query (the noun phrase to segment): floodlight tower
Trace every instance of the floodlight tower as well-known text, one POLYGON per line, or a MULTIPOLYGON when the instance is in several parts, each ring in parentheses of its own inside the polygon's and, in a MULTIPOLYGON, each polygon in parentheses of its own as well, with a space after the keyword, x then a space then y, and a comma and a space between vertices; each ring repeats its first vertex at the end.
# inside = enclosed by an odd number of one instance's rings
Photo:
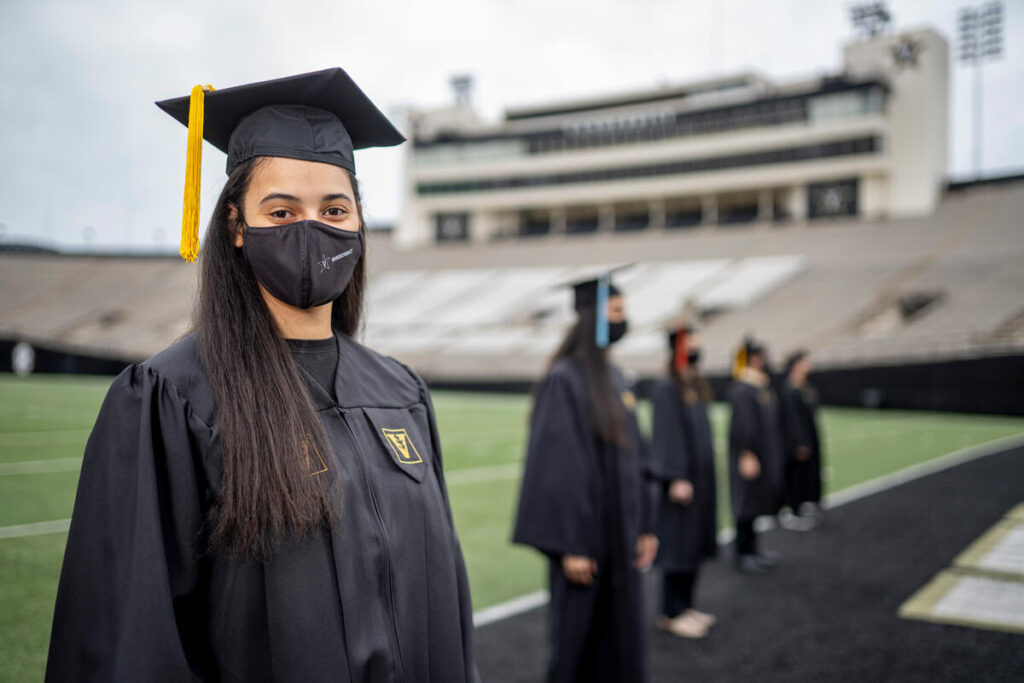
POLYGON ((850 18, 856 31, 865 38, 874 38, 882 34, 891 26, 892 16, 886 7, 884 2, 869 2, 851 6, 850 11, 850 18))
POLYGON ((974 67, 973 84, 973 161, 976 178, 980 179, 982 174, 982 66, 986 63, 1002 58, 1003 48, 1003 12, 1001 0, 994 0, 979 6, 961 8, 959 12, 959 59, 963 63, 974 67))

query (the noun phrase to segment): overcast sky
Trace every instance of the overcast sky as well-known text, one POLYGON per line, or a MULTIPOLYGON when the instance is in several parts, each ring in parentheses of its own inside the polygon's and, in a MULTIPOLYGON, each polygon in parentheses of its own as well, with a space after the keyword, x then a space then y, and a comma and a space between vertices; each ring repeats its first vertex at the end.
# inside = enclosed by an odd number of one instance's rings
MULTIPOLYGON (((335 0, 166 0, 2 0, 0 7, 0 174, 0 229, 5 240, 30 239, 70 247, 145 249, 178 247, 186 130, 152 105, 154 100, 186 94, 195 82, 223 87, 334 66, 343 66, 385 112, 449 102, 448 78, 455 73, 471 73, 476 79, 475 102, 485 117, 497 119, 505 107, 675 83, 753 68, 780 80, 841 70, 841 44, 851 38, 847 3, 836 0, 586 0, 456 0, 437 3, 335 0)), ((1024 169, 1024 44, 1024 1, 1006 1, 1006 55, 984 69, 984 168, 989 174, 1024 169)), ((369 222, 393 223, 400 211, 401 150, 368 150, 356 154, 369 222)), ((952 70, 950 174, 971 174, 971 69, 955 64, 952 70)), ((897 30, 932 25, 954 42, 958 3, 939 0, 890 0, 897 30)), ((207 145, 204 154, 203 221, 223 183, 224 155, 207 145)))

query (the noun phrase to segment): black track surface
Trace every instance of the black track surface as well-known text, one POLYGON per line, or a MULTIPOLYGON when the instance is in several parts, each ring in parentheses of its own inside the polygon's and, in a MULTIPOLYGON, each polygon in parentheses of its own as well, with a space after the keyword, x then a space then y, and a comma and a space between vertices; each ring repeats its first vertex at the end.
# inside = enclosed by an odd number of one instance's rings
MULTIPOLYGON (((751 577, 734 573, 728 548, 718 560, 707 565, 697 591, 697 607, 718 615, 719 623, 704 641, 682 641, 651 628, 648 635, 651 681, 655 683, 702 681, 900 681, 1005 681, 1024 682, 1024 635, 899 619, 898 607, 1016 504, 1024 501, 1024 448, 1018 448, 970 462, 847 504, 829 512, 825 526, 806 534, 777 530, 762 534, 762 546, 780 554, 781 565, 768 577, 751 577)), ((546 656, 546 609, 541 608, 476 629, 477 661, 484 683, 541 682, 546 656)), ((655 576, 648 577, 648 613, 653 624, 656 593, 655 576)))

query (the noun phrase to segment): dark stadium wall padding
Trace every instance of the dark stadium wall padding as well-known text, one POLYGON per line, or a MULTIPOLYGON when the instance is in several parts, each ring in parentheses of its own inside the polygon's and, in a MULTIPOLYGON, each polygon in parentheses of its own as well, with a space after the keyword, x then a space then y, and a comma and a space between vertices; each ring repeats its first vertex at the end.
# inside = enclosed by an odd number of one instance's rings
MULTIPOLYGON (((70 374, 105 375, 117 375, 130 364, 128 361, 92 356, 46 348, 33 345, 35 356, 34 373, 51 374, 55 373, 70 374)), ((0 340, 0 372, 9 373, 13 371, 12 364, 12 350, 18 340, 0 340)))
MULTIPOLYGON (((811 377, 824 405, 972 413, 1024 415, 1024 354, 904 365, 871 366, 815 370, 811 377)), ((427 379, 432 389, 442 389, 512 393, 530 393, 535 384, 521 380, 435 380, 427 379)), ((730 377, 718 374, 709 378, 715 396, 723 400, 727 395, 730 377)), ((646 398, 655 378, 644 378, 638 383, 637 394, 646 398)), ((781 384, 781 378, 776 378, 776 385, 781 384)))
MULTIPOLYGON (((912 364, 825 369, 816 369, 811 377, 823 405, 995 414, 1024 415, 1024 354, 912 364)), ((35 346, 35 373, 116 375, 130 363, 124 360, 97 357, 35 346)), ((535 382, 509 379, 453 380, 426 377, 432 389, 510 393, 530 393, 535 382)), ((0 372, 12 372, 11 352, 17 340, 0 340, 0 372)), ((727 395, 729 376, 717 375, 709 378, 715 396, 722 400, 727 395)), ((645 398, 655 378, 644 378, 638 383, 637 394, 645 398)))
MULTIPOLYGON (((810 379, 819 392, 822 403, 826 405, 973 413, 1024 415, 1024 354, 901 365, 873 366, 814 370, 810 379)), ((729 378, 719 376, 710 379, 716 396, 725 397, 729 378)))

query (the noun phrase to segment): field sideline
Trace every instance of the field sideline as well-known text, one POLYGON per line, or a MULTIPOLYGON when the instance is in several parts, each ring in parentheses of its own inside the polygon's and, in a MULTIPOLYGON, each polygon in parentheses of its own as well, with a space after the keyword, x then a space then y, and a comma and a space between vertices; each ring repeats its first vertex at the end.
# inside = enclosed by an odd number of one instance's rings
MULTIPOLYGON (((71 513, 82 450, 111 377, 50 376, 22 379, 0 374, 0 605, 0 681, 39 680, 42 674, 54 596, 66 533, 30 533, 44 529, 22 526, 68 519, 71 513)), ((531 551, 509 546, 509 521, 515 506, 529 405, 527 397, 439 392, 433 394, 443 443, 445 464, 457 525, 469 569, 475 608, 480 609, 536 590, 542 586, 543 570, 540 559, 531 551)), ((950 452, 1024 432, 1024 418, 840 409, 825 409, 822 414, 829 492, 835 492, 950 452)), ((723 472, 727 410, 716 404, 713 417, 720 472, 721 525, 729 525, 723 472)), ((649 407, 640 403, 641 423, 649 424, 649 407)))

